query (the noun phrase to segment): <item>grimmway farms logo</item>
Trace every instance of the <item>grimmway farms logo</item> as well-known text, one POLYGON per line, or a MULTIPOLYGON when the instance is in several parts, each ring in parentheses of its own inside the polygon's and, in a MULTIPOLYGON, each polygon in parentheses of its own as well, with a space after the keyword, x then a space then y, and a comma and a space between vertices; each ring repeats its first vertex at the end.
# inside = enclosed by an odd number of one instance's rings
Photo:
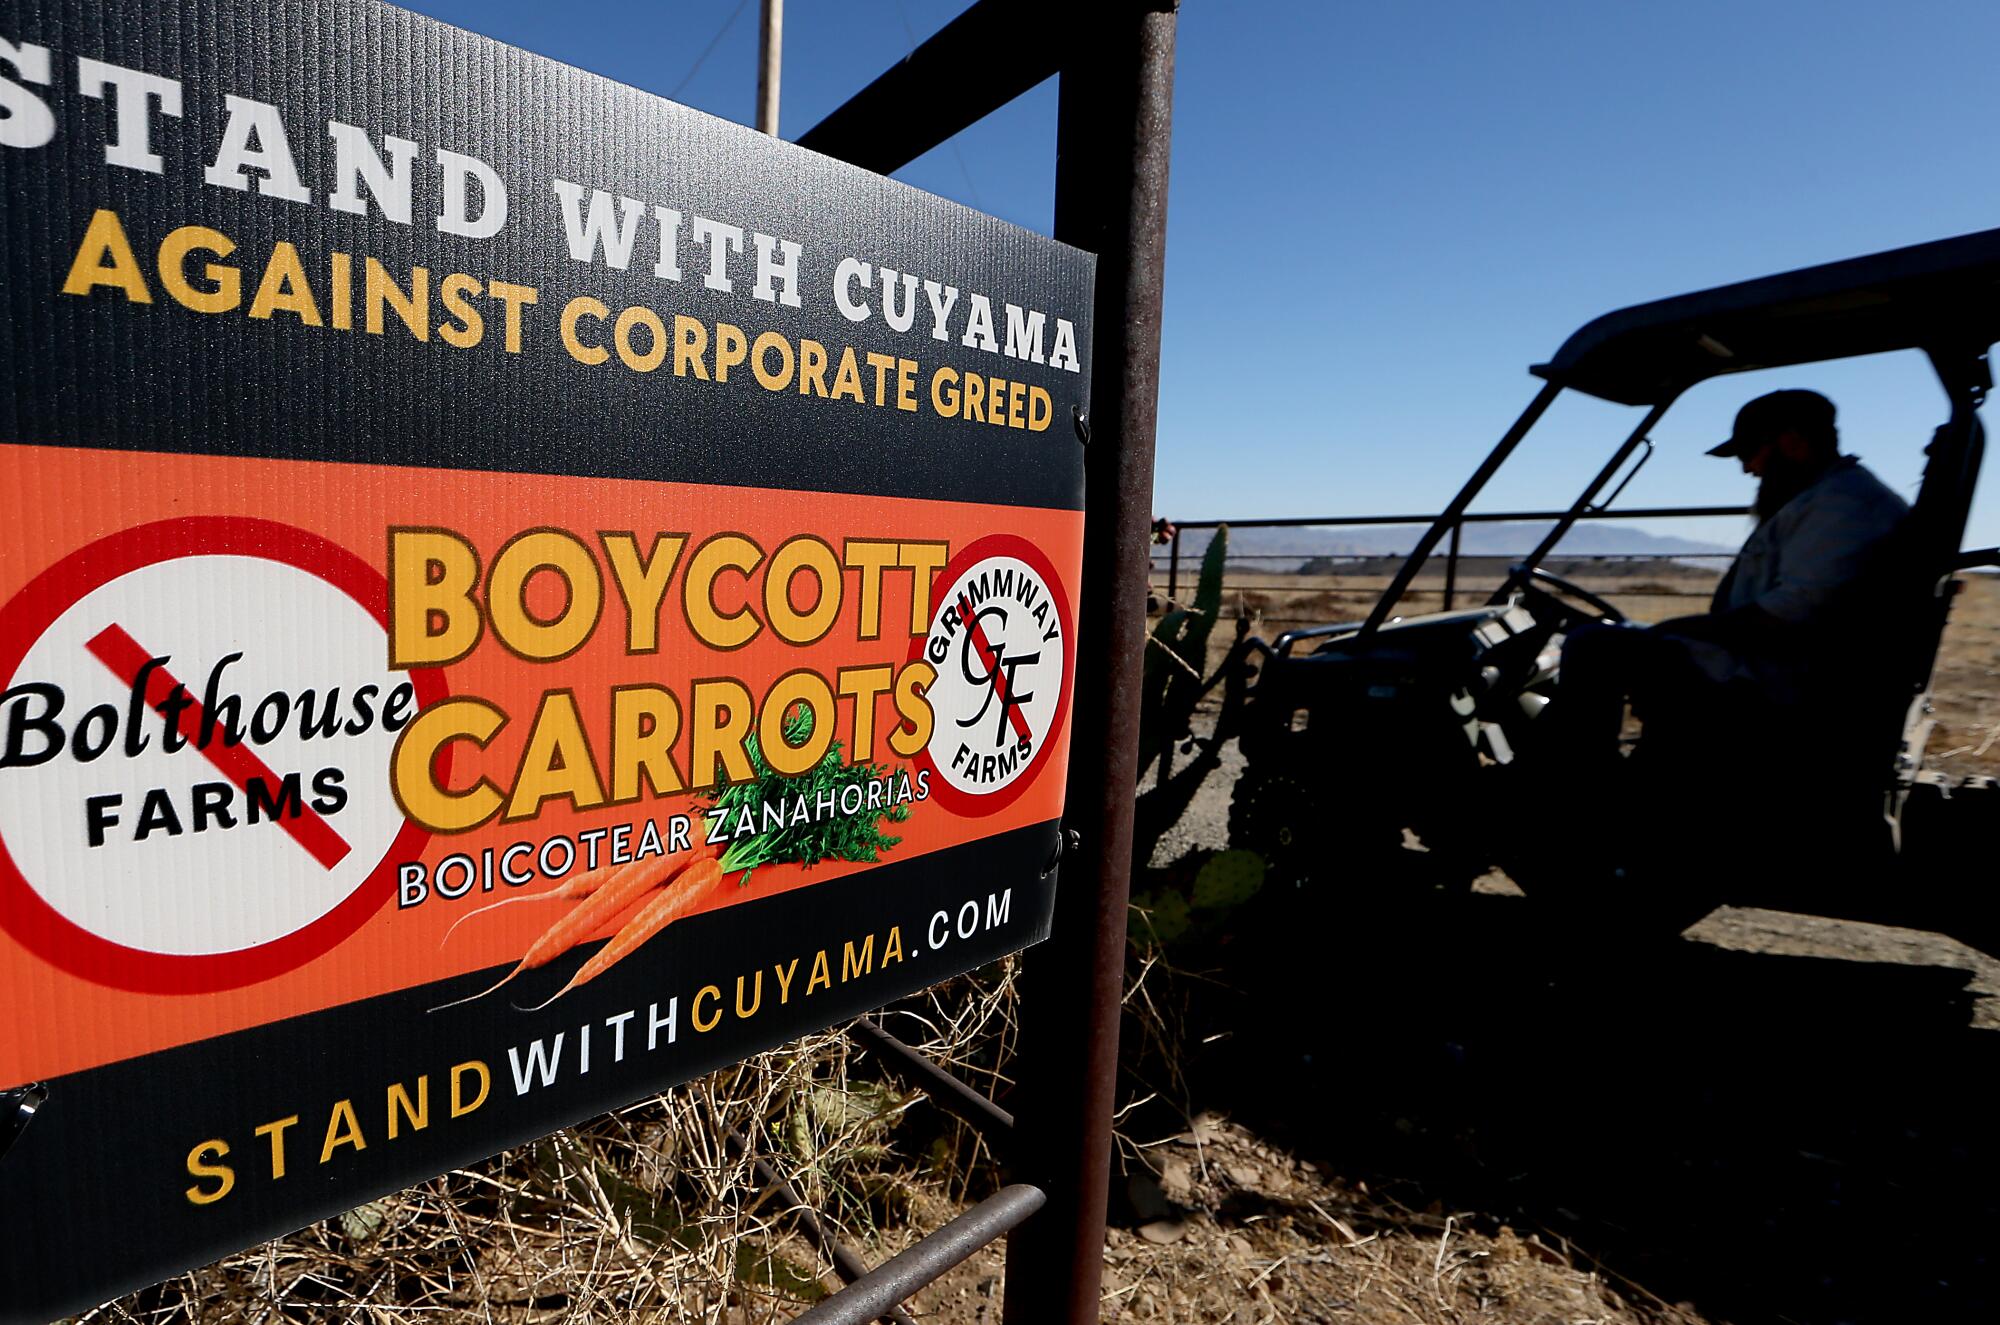
POLYGON ((912 657, 922 656, 938 673, 927 694, 935 716, 934 734, 916 764, 934 771, 933 794, 945 807, 968 817, 995 813, 1028 787, 1056 744, 1067 710, 1072 652, 1072 620, 1069 605, 1053 566, 1038 548, 1015 535, 992 535, 966 546, 938 578, 930 629, 913 646, 912 657))
POLYGON ((444 689, 440 675, 387 670, 386 579, 352 553, 303 530, 258 519, 188 518, 125 530, 79 550, 30 583, 0 610, 0 924, 55 964, 102 984, 160 992, 195 992, 249 984, 300 964, 346 938, 390 895, 390 858, 416 853, 429 834, 405 821, 389 789, 388 767, 397 732, 444 689))

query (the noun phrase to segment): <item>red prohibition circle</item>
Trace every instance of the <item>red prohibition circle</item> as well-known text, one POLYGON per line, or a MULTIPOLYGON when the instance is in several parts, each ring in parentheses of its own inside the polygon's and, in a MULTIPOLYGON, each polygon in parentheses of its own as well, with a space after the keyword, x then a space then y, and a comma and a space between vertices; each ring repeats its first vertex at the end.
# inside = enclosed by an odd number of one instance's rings
MULTIPOLYGON (((1064 677, 1049 725, 1023 773, 1001 789, 988 793, 970 793, 951 784, 937 767, 927 745, 912 758, 913 765, 932 774, 930 795, 946 808, 964 817, 981 817, 994 814, 1013 803, 1036 780, 1065 723, 1070 694, 1075 653, 1073 642, 1074 623, 1064 586, 1047 556, 1034 544, 1017 535, 1004 533, 985 536, 964 547, 939 575, 937 583, 949 590, 974 566, 988 557, 1005 556, 1020 560, 1041 577, 1053 601, 1064 632, 1064 677)), ((930 632, 927 626, 925 633, 912 640, 908 661, 921 659, 930 632)))
MULTIPOLYGON (((381 862, 350 895, 320 918, 280 938, 231 952, 198 955, 157 953, 129 947, 82 928, 56 910, 29 883, 0 839, 0 926, 24 946, 65 971, 98 984, 140 992, 192 994, 237 988, 285 973, 326 952, 350 936, 394 894, 394 861, 420 853, 431 834, 419 824, 406 821, 381 862)), ((34 643, 75 602, 118 577, 153 564, 191 556, 240 555, 278 562, 319 578, 352 598, 388 631, 388 585, 385 576, 345 547, 295 526, 249 517, 192 516, 160 521, 119 531, 73 552, 35 577, 0 609, 0 684, 11 678, 34 643)), ((420 711, 449 693, 441 669, 424 669, 409 673, 420 711)), ((448 774, 449 750, 438 757, 439 777, 448 774)))

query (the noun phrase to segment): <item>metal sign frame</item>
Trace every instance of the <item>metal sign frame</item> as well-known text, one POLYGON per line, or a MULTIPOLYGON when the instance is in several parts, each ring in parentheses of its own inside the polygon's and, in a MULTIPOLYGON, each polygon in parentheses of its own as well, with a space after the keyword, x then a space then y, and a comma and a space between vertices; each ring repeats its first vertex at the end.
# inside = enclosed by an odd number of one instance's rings
POLYGON ((834 1325, 902 1317, 897 1303, 1010 1231, 1003 1318, 1010 1325, 1086 1325, 1099 1319, 1138 757, 1139 697, 1148 584, 1177 0, 1111 0, 1076 11, 1039 0, 981 0, 800 138, 801 146, 884 174, 900 168, 1054 75, 1060 79, 1054 238, 1098 255, 1090 415, 1074 421, 1086 451, 1084 556, 1078 651, 1065 822, 1068 848, 1051 938, 1024 959, 1020 1109, 1013 1118, 964 1088, 938 1084, 942 1071, 865 1020, 854 1033, 929 1080, 940 1103, 988 1131, 1007 1129, 1014 1183, 888 1262, 800 1316, 801 1325, 834 1325))
MULTIPOLYGON (((1052 936, 1024 965, 1022 1078, 1017 1117, 993 1104, 869 1021, 857 1023, 850 1033, 926 1084, 941 1104, 1002 1141, 1016 1181, 903 1254, 871 1272, 810 1217, 805 1230, 851 1286, 807 1311, 802 1321, 908 1320, 896 1304, 987 1244, 1018 1229, 1008 1261, 1005 1320, 1085 1322, 1098 1319, 1124 961, 1149 545, 1177 0, 1111 0, 1078 13, 1041 0, 981 0, 799 140, 806 148, 882 173, 897 169, 1052 76, 1061 77, 1054 238, 1098 256, 1095 350, 1090 367, 1090 411, 1071 420, 1085 455, 1085 541, 1079 618, 1091 624, 1078 640, 1063 843, 1068 886, 1058 892, 1052 936)), ((33 1093, 9 1092, 0 1138, 3 1149, 40 1102, 33 1093)), ((765 1164, 759 1180, 785 1195, 783 1178, 765 1164)))

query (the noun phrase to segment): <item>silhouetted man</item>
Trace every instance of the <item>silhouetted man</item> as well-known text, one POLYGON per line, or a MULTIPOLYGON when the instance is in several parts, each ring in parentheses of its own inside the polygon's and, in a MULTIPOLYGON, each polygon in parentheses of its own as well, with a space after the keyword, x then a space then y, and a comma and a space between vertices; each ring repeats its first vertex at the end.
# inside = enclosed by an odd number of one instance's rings
POLYGON ((1907 511, 1907 504, 1854 458, 1839 454, 1833 402, 1814 391, 1786 389, 1754 399, 1739 410, 1732 434, 1708 454, 1736 460, 1759 481, 1755 507, 1758 523, 1715 591, 1708 614, 1668 620, 1650 628, 1587 626, 1570 633, 1563 650, 1558 697, 1545 716, 1553 720, 1550 735, 1573 756, 1589 759, 1615 754, 1626 700, 1650 724, 1748 715, 1801 703, 1812 694, 1813 671, 1870 666, 1873 661, 1867 631, 1842 632, 1890 550, 1889 540, 1907 511))

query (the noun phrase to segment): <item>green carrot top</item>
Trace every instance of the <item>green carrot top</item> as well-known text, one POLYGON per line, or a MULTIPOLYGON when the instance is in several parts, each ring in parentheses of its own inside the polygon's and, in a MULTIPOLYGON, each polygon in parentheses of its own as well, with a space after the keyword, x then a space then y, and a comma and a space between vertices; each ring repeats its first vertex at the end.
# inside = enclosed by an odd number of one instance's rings
MULTIPOLYGON (((795 862, 809 866, 828 859, 871 862, 903 840, 882 830, 883 822, 898 823, 910 817, 908 803, 868 805, 867 784, 887 777, 887 768, 873 764, 847 764, 842 758, 842 743, 835 740, 815 767, 795 776, 780 775, 767 763, 754 732, 744 743, 755 776, 750 780, 722 786, 705 798, 710 805, 725 812, 725 831, 746 808, 761 824, 764 804, 775 801, 791 805, 803 796, 809 809, 806 814, 787 813, 785 825, 773 825, 731 842, 720 865, 725 875, 742 871, 738 886, 745 886, 758 865, 795 862), (843 808, 843 791, 851 785, 858 788, 862 804, 851 812, 843 808), (822 816, 814 807, 831 798, 833 813, 822 816)), ((801 703, 783 718, 783 735, 788 745, 801 746, 813 735, 813 711, 801 703)))

